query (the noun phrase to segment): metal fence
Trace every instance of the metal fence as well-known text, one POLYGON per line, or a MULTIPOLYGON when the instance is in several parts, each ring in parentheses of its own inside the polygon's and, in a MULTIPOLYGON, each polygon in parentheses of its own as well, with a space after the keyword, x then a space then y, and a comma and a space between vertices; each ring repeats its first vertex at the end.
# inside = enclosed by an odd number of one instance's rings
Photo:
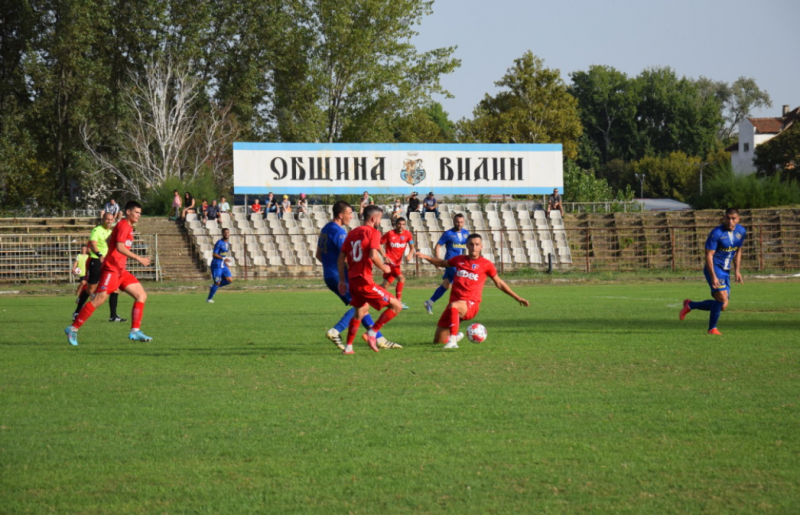
MULTIPOLYGON (((72 268, 80 252, 81 247, 88 239, 72 234, 0 234, 0 282, 45 282, 74 283, 80 279, 72 272, 72 268)), ((147 269, 134 260, 128 259, 128 269, 141 280, 161 280, 161 271, 158 248, 158 235, 148 235, 136 234, 132 249, 133 253, 149 256, 154 263, 147 269)))

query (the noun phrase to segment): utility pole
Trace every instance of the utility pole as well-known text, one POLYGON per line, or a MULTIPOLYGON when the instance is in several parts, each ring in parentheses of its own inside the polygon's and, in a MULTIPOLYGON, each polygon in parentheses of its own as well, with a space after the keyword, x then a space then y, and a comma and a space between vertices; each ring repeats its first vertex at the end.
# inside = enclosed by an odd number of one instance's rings
POLYGON ((641 173, 642 174, 636 173, 635 174, 634 174, 639 181, 640 183, 640 198, 643 199, 643 185, 646 175, 647 174, 641 173))

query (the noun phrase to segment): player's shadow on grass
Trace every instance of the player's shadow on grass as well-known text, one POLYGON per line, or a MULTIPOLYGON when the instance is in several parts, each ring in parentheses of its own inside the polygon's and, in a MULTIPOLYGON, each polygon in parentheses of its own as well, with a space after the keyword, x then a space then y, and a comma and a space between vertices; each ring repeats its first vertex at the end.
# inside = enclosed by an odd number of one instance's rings
POLYGON ((339 352, 330 344, 331 349, 321 343, 319 347, 303 344, 294 345, 282 343, 271 344, 266 342, 242 347, 226 347, 222 348, 208 347, 155 347, 153 343, 140 344, 105 344, 101 347, 92 345, 79 348, 88 354, 107 355, 124 355, 158 357, 193 356, 261 356, 266 354, 295 355, 318 355, 322 352, 329 351, 339 352))

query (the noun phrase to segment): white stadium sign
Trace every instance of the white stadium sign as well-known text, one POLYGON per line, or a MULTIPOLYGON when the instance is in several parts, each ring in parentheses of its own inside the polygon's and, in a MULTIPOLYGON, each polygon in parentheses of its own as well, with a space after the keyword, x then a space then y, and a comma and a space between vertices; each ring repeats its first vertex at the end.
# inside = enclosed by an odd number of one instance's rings
POLYGON ((263 195, 272 192, 276 194, 359 194, 366 190, 373 194, 409 193, 415 190, 433 191, 438 195, 473 194, 546 194, 557 188, 563 189, 562 146, 558 144, 353 144, 257 143, 235 142, 234 147, 234 193, 263 195))

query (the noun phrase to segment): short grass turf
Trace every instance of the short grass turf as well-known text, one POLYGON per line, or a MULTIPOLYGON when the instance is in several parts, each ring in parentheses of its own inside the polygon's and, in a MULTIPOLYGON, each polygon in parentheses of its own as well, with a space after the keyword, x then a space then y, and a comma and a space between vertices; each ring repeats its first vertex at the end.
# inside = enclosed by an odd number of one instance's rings
MULTIPOLYGON (((421 306, 434 288, 406 290, 404 300, 412 307, 386 326, 386 334, 406 348, 374 354, 359 338, 355 356, 342 356, 323 335, 345 309, 329 291, 229 292, 221 289, 213 306, 200 294, 154 294, 148 299, 143 328, 153 343, 127 342, 127 324, 110 324, 105 306, 80 330, 80 346, 69 347, 63 334, 73 303, 66 297, 0 298, 0 513, 722 513, 797 513, 800 502, 800 303, 797 282, 736 285, 729 310, 720 319, 721 338, 706 335, 707 313, 696 311, 677 321, 683 298, 708 299, 707 287, 698 284, 646 284, 516 287, 533 304, 526 310, 494 288, 487 288, 478 322, 487 325, 489 340, 480 346, 463 340, 457 352, 430 343, 444 298, 430 317, 421 306)), ((120 312, 128 318, 131 299, 121 299, 120 312)))

